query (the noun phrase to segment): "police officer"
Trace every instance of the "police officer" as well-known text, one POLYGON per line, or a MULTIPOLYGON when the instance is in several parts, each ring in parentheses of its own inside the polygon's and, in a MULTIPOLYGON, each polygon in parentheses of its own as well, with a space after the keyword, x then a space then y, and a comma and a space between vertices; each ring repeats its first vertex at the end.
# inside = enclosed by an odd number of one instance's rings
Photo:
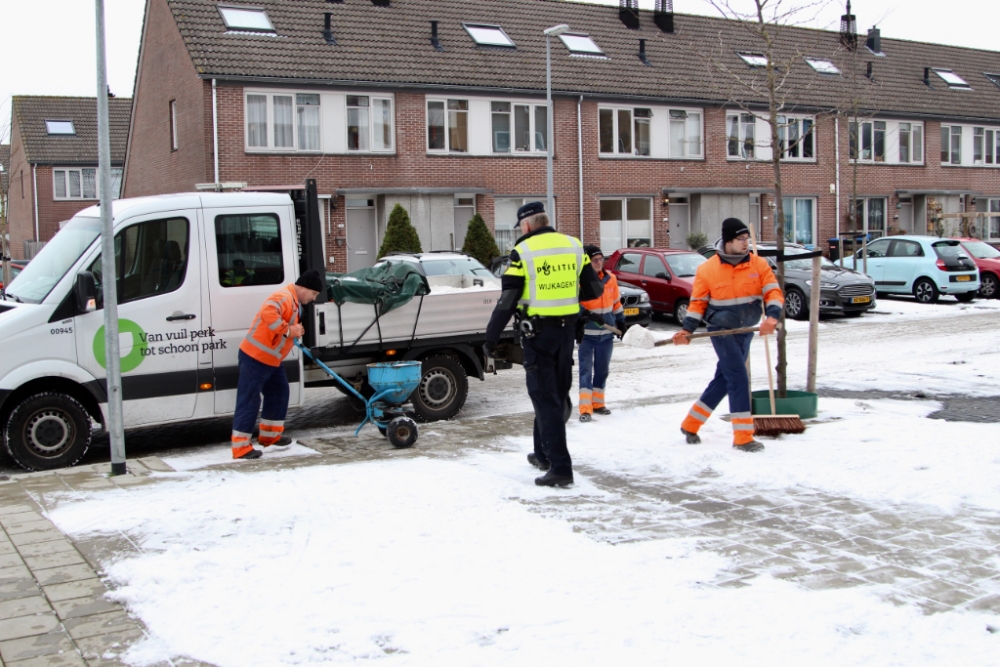
POLYGON ((580 311, 579 301, 597 298, 603 293, 603 287, 593 270, 579 240, 556 232, 551 226, 542 202, 531 202, 518 209, 516 226, 522 233, 510 255, 511 265, 502 277, 502 293, 487 328, 485 350, 488 356, 493 357, 502 331, 517 311, 520 331, 527 388, 534 408, 534 452, 528 455, 528 462, 546 473, 534 480, 538 486, 566 486, 573 483, 572 461, 566 445, 564 410, 572 384, 572 368, 576 321, 580 311))

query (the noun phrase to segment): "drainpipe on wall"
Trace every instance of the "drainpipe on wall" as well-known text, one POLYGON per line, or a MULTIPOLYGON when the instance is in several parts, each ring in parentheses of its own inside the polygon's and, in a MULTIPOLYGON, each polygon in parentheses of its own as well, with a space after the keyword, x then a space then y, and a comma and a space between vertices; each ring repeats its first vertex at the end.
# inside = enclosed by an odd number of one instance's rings
POLYGON ((577 128, 578 150, 578 168, 579 190, 579 238, 582 243, 584 240, 584 196, 583 173, 582 129, 582 125, 581 108, 583 97, 582 95, 578 97, 577 114, 577 128))
POLYGON ((841 216, 840 183, 840 153, 839 130, 839 117, 835 117, 835 187, 836 209, 836 231, 835 235, 838 240, 839 265, 843 268, 843 259, 844 247, 841 238, 840 224, 841 216))
POLYGON ((34 211, 35 235, 35 241, 39 243, 40 239, 39 221, 38 206, 37 179, 36 170, 36 165, 32 164, 33 193, 34 211))
POLYGON ((219 187, 220 181, 219 164, 218 127, 217 104, 216 79, 212 78, 212 94, 213 116, 213 141, 214 163, 214 182, 217 190, 219 187))

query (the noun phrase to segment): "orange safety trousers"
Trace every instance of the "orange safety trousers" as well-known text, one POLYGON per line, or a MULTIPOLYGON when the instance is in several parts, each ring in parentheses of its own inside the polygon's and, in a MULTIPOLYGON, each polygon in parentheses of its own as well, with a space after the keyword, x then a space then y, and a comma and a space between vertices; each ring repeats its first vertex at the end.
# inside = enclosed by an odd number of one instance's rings
MULTIPOLYGON (((733 439, 734 445, 744 445, 752 442, 755 431, 751 412, 741 412, 731 414, 731 420, 733 431, 733 439)), ((687 416, 682 423, 682 427, 685 431, 696 434, 711 415, 712 410, 700 400, 694 403, 687 416)))

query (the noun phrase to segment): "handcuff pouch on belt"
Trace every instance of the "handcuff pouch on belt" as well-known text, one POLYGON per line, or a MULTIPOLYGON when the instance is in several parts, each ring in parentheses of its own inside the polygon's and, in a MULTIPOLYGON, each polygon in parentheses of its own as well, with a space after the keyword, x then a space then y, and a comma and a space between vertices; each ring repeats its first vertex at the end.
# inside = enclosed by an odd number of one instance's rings
POLYGON ((529 339, 534 338, 538 333, 540 326, 539 316, 528 316, 524 310, 519 309, 515 313, 515 325, 517 330, 522 338, 529 339))

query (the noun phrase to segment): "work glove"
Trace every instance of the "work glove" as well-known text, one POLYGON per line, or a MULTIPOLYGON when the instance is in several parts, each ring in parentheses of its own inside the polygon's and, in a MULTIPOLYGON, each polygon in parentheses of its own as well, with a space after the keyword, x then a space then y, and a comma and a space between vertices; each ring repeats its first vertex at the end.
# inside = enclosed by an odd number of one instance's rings
POLYGON ((761 324, 760 327, 760 336, 766 336, 770 335, 774 333, 779 321, 771 317, 767 317, 761 324))
POLYGON ((484 352, 487 357, 491 358, 495 358, 497 349, 497 343, 493 341, 486 341, 483 346, 484 352))
POLYGON ((690 332, 683 330, 674 334, 673 339, 673 344, 678 346, 681 345, 687 345, 691 343, 689 338, 690 332))
POLYGON ((587 317, 592 322, 599 326, 606 323, 603 315, 599 313, 588 312, 587 317))
POLYGON ((618 339, 623 339, 624 335, 626 331, 626 324, 624 319, 617 319, 615 326, 622 333, 618 334, 618 339))

